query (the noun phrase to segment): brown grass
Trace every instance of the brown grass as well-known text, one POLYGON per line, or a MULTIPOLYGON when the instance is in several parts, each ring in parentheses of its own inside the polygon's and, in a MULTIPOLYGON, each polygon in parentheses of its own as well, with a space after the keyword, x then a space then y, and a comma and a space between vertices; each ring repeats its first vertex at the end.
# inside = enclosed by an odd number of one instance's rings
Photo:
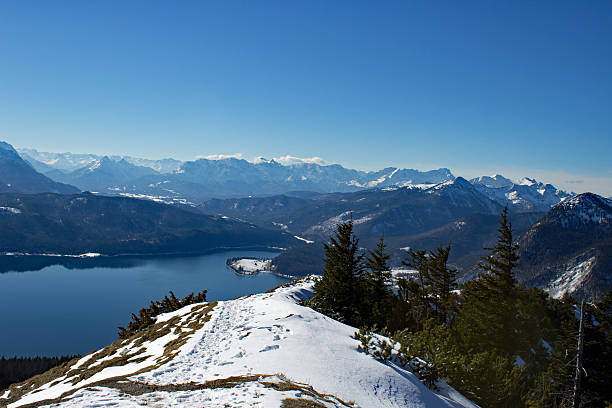
POLYGON ((173 328, 179 337, 166 344, 163 355, 152 365, 144 368, 130 375, 134 375, 153 369, 170 361, 178 354, 180 347, 186 343, 190 335, 202 327, 210 318, 210 313, 217 303, 213 302, 194 306, 188 316, 187 322, 181 324, 182 316, 176 316, 164 322, 156 323, 135 333, 127 339, 119 340, 96 352, 90 354, 89 358, 77 368, 72 368, 81 357, 72 360, 23 382, 9 386, 9 398, 0 400, 0 407, 16 401, 26 394, 50 382, 54 384, 69 380, 73 386, 93 376, 106 368, 118 366, 145 361, 148 357, 140 356, 145 350, 143 344, 160 338, 170 333, 173 328), (133 342, 129 352, 119 354, 98 364, 94 365, 100 359, 110 357, 117 354, 117 350, 133 342))
POLYGON ((337 404, 341 404, 341 406, 350 407, 355 406, 353 401, 346 402, 332 395, 319 393, 310 385, 289 380, 284 375, 279 375, 281 382, 269 382, 259 381, 265 386, 280 391, 296 391, 309 396, 317 400, 337 404))
POLYGON ((304 399, 290 398, 282 399, 281 408, 326 408, 325 406, 317 402, 310 400, 304 399))
MULTIPOLYGON (((131 380, 124 376, 116 377, 99 381, 88 385, 83 388, 92 389, 96 387, 113 388, 124 394, 135 396, 157 392, 174 392, 210 389, 232 388, 246 383, 257 382, 268 388, 281 392, 294 391, 310 396, 313 400, 302 398, 284 398, 282 408, 316 408, 325 407, 320 402, 328 402, 340 407, 350 408, 355 404, 351 402, 347 403, 336 397, 326 394, 322 394, 316 391, 309 385, 292 381, 281 375, 275 375, 252 374, 243 376, 236 376, 208 381, 203 383, 186 383, 159 385, 143 383, 131 380), (280 378, 279 382, 264 381, 270 377, 280 378)), ((58 404, 64 401, 79 389, 74 389, 54 399, 50 399, 22 406, 21 408, 33 408, 41 405, 58 404)))

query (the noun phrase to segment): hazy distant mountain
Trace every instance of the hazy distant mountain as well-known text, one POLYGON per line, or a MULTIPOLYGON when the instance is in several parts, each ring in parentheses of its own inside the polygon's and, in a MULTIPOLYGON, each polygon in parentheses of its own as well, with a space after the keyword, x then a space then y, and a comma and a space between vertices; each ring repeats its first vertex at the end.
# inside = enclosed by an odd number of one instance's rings
POLYGON ((492 176, 483 176, 476 178, 470 180, 471 183, 477 186, 480 186, 492 189, 507 188, 511 187, 515 184, 510 179, 506 178, 499 174, 492 176))
POLYGON ((366 188, 428 183, 435 184, 455 178, 447 168, 424 172, 418 170, 389 168, 374 172, 369 172, 347 169, 339 165, 322 165, 311 163, 301 163, 290 165, 283 165, 273 160, 263 160, 253 163, 240 159, 231 158, 220 160, 202 159, 184 163, 180 171, 168 178, 169 182, 178 181, 186 181, 203 185, 212 190, 218 191, 216 197, 242 197, 252 195, 277 194, 295 190, 312 191, 323 193, 356 191, 366 188))
POLYGON ((167 158, 156 160, 149 159, 139 158, 128 156, 116 157, 118 156, 111 156, 111 159, 118 161, 122 159, 126 160, 127 162, 137 166, 148 167, 154 170, 159 173, 172 173, 180 169, 183 162, 172 158, 167 158))
POLYGON ((200 253, 218 248, 271 247, 284 247, 297 240, 287 233, 257 227, 251 224, 189 211, 172 206, 155 203, 150 201, 119 197, 107 197, 90 194, 60 195, 47 193, 41 194, 27 194, 5 193, 0 196, 0 252, 50 253, 55 254, 79 254, 94 252, 105 254, 200 253))
POLYGON ((105 158, 91 154, 53 153, 39 152, 33 149, 22 149, 23 154, 41 171, 59 181, 70 182, 86 190, 92 190, 107 194, 122 194, 154 199, 166 202, 202 202, 211 198, 242 197, 246 196, 279 194, 291 191, 306 191, 323 193, 356 191, 368 188, 428 184, 432 185, 455 179, 449 169, 441 169, 422 172, 417 170, 391 168, 370 172, 347 169, 339 165, 324 165, 298 161, 286 166, 274 160, 259 159, 254 162, 232 158, 218 160, 202 159, 184 162, 172 159, 152 160, 115 156, 107 157, 103 167, 108 168, 102 177, 98 164, 105 158), (150 168, 156 172, 143 173, 142 168, 150 168), (121 166, 121 170, 109 170, 114 163, 116 167, 121 166))
POLYGON ((554 186, 550 184, 545 184, 529 178, 523 178, 519 183, 515 183, 499 174, 491 177, 485 176, 475 178, 470 181, 477 189, 493 200, 503 205, 508 205, 511 210, 525 212, 540 211, 546 211, 566 198, 574 195, 558 189, 554 186))
POLYGON ((72 186, 56 182, 44 175, 36 171, 32 166, 22 159, 15 149, 9 144, 4 142, 0 142, 0 192, 10 192, 33 193, 45 192, 66 193, 75 193, 80 190, 72 186))
MULTIPOLYGON (((117 156, 103 157, 91 154, 53 153, 39 152, 33 149, 21 149, 22 154, 36 169, 55 180, 75 185, 83 189, 102 193, 146 198, 169 203, 201 203, 212 198, 229 198, 285 194, 291 191, 326 193, 339 192, 352 192, 371 188, 426 187, 454 180, 455 176, 446 168, 428 171, 390 167, 377 171, 368 172, 344 168, 338 164, 329 165, 297 160, 284 164, 277 161, 260 158, 252 162, 243 159, 229 158, 214 160, 206 158, 184 162, 172 159, 154 160, 117 156)), ((500 175, 480 177, 470 180, 477 190, 502 206, 508 205, 515 212, 544 212, 562 200, 573 195, 548 184, 525 178, 516 183, 500 175)))
POLYGON ((580 296, 590 297, 594 294, 599 295, 608 288, 612 288, 612 201, 592 193, 584 193, 564 201, 552 208, 548 213, 521 236, 519 240, 521 260, 519 278, 532 285, 543 287, 554 296, 561 296, 565 291, 580 296))
POLYGON ((92 162, 86 167, 69 172, 55 175, 56 179, 76 186, 85 191, 95 191, 104 194, 111 194, 118 191, 123 191, 123 188, 133 182, 145 176, 154 175, 159 175, 156 171, 148 167, 136 166, 123 159, 119 161, 115 161, 106 156, 92 162))
POLYGON ((68 172, 88 166, 92 163, 100 158, 96 155, 90 154, 57 153, 40 152, 34 149, 21 148, 17 150, 24 159, 29 161, 34 160, 43 164, 50 168, 68 172))
MULTIPOLYGON (((22 148, 16 150, 39 171, 45 173, 53 169, 65 172, 70 172, 79 169, 88 167, 106 156, 91 154, 76 154, 68 152, 60 153, 41 152, 35 149, 22 148)), ((132 156, 110 156, 109 158, 116 162, 123 160, 136 166, 148 167, 160 173, 170 173, 178 170, 183 162, 181 161, 169 158, 158 160, 130 157, 132 156)))

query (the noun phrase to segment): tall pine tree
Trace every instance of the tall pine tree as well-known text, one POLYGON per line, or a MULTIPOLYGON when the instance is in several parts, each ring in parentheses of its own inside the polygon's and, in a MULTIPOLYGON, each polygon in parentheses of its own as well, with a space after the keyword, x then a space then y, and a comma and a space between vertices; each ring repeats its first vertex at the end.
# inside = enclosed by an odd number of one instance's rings
POLYGON ((363 295, 362 275, 363 271, 363 254, 359 253, 358 240, 353 234, 353 222, 351 221, 337 225, 335 236, 330 238, 330 244, 324 244, 325 256, 325 266, 322 277, 315 286, 314 293, 311 303, 315 308, 348 324, 355 325, 361 325, 363 318, 360 305, 363 295))
POLYGON ((388 262, 390 255, 386 251, 386 245, 384 241, 384 237, 381 237, 375 249, 369 252, 364 265, 369 272, 364 281, 365 289, 363 304, 366 309, 363 314, 367 317, 367 325, 370 326, 376 325, 379 329, 385 327, 390 314, 392 292, 388 288, 391 278, 391 274, 388 262))
POLYGON ((429 291, 432 295, 432 300, 440 319, 440 323, 448 323, 453 311, 455 310, 455 302, 452 296, 455 289, 457 289, 456 274, 456 269, 448 267, 448 260, 450 253, 450 244, 445 247, 441 245, 434 251, 430 251, 429 257, 427 265, 426 285, 429 291))
POLYGON ((489 255, 483 257, 480 266, 483 272, 478 278, 465 284, 462 291, 464 300, 459 321, 460 331, 465 337, 464 339, 469 348, 490 350, 495 349, 502 350, 510 354, 515 353, 519 346, 517 301, 518 293, 514 271, 519 259, 517 253, 518 247, 513 241, 511 225, 508 220, 507 206, 502 212, 499 223, 497 244, 493 247, 484 249, 491 251, 489 255))

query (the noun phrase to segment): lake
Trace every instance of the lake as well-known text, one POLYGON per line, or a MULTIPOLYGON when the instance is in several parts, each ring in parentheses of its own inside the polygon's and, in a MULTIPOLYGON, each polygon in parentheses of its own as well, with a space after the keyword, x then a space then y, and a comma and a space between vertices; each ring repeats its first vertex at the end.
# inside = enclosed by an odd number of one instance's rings
POLYGON ((2 257, 0 271, 20 271, 0 273, 0 356, 49 356, 87 353, 117 340, 117 327, 127 325, 131 314, 148 305, 151 300, 160 300, 171 290, 179 297, 206 289, 209 301, 230 299, 251 293, 262 292, 289 280, 267 273, 261 273, 254 276, 241 276, 225 267, 227 258, 236 257, 275 257, 278 252, 260 251, 229 251, 198 256, 131 257, 83 259, 66 259, 43 257, 2 257))

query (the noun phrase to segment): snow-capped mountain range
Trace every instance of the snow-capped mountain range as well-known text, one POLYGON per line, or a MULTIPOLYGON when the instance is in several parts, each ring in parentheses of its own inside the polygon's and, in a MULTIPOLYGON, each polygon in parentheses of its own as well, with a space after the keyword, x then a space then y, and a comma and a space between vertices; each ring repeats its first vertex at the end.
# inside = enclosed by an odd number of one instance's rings
MULTIPOLYGON (((337 164, 326 164, 320 160, 303 160, 282 158, 278 160, 259 158, 253 161, 232 157, 203 158, 184 162, 173 159, 154 160, 115 156, 101 156, 90 154, 52 153, 42 152, 32 149, 19 149, 20 154, 38 171, 57 181, 74 185, 83 190, 107 194, 148 198, 169 203, 177 202, 198 204, 212 198, 226 198, 280 194, 292 191, 307 191, 321 193, 348 192, 374 188, 428 188, 438 184, 453 181, 455 177, 448 168, 427 171, 391 167, 376 171, 362 171, 345 168, 337 164)), ((480 192, 501 205, 507 205, 515 211, 526 212, 545 211, 572 194, 543 183, 527 178, 514 182, 500 175, 478 177, 470 181, 480 192)))
MULTIPOLYGON (((405 246, 430 247, 446 241, 453 244, 452 260, 459 268, 470 268, 494 238, 498 214, 505 205, 509 205, 516 234, 521 234, 521 280, 536 286, 547 287, 557 295, 566 290, 588 296, 595 288, 612 286, 606 268, 611 267, 610 251, 612 217, 610 200, 590 193, 575 195, 529 178, 514 182, 500 175, 479 177, 468 181, 444 169, 422 172, 417 170, 389 168, 373 172, 366 172, 310 161, 291 160, 288 164, 262 159, 252 162, 236 158, 205 158, 182 163, 170 172, 161 172, 162 162, 103 156, 36 153, 45 163, 37 161, 25 152, 28 163, 7 143, 0 144, 0 193, 77 193, 79 189, 97 192, 101 195, 118 195, 192 206, 189 211, 206 213, 222 219, 232 218, 296 237, 295 242, 318 242, 330 235, 337 224, 352 217, 356 232, 365 244, 372 244, 383 233, 395 257, 405 246)), ((278 257, 276 266, 286 274, 299 275, 316 272, 313 267, 322 257, 319 246, 304 244, 292 248, 278 257), (309 262, 296 267, 295 259, 303 259, 309 262)), ((8 222, 24 214, 17 204, 7 202, 2 213, 8 222)), ((167 158, 166 164, 178 164, 167 158)))
MULTIPOLYGON (((77 154, 68 152, 62 153, 41 152, 35 149, 19 148, 17 150, 24 159, 31 162, 38 171, 44 172, 52 169, 56 169, 65 172, 69 172, 88 167, 101 160, 106 156, 91 154, 77 154)), ((179 169, 183 162, 178 160, 169 158, 158 160, 130 157, 132 156, 118 156, 114 155, 107 157, 111 160, 116 161, 126 160, 125 161, 136 166, 147 167, 161 173, 170 173, 179 169)))
POLYGON ((525 177, 516 183, 498 174, 492 177, 484 176, 470 180, 471 183, 480 191, 492 199, 500 203, 507 203, 509 207, 517 211, 546 211, 556 204, 569 197, 574 195, 558 189, 554 186, 550 184, 545 184, 530 178, 525 177))

